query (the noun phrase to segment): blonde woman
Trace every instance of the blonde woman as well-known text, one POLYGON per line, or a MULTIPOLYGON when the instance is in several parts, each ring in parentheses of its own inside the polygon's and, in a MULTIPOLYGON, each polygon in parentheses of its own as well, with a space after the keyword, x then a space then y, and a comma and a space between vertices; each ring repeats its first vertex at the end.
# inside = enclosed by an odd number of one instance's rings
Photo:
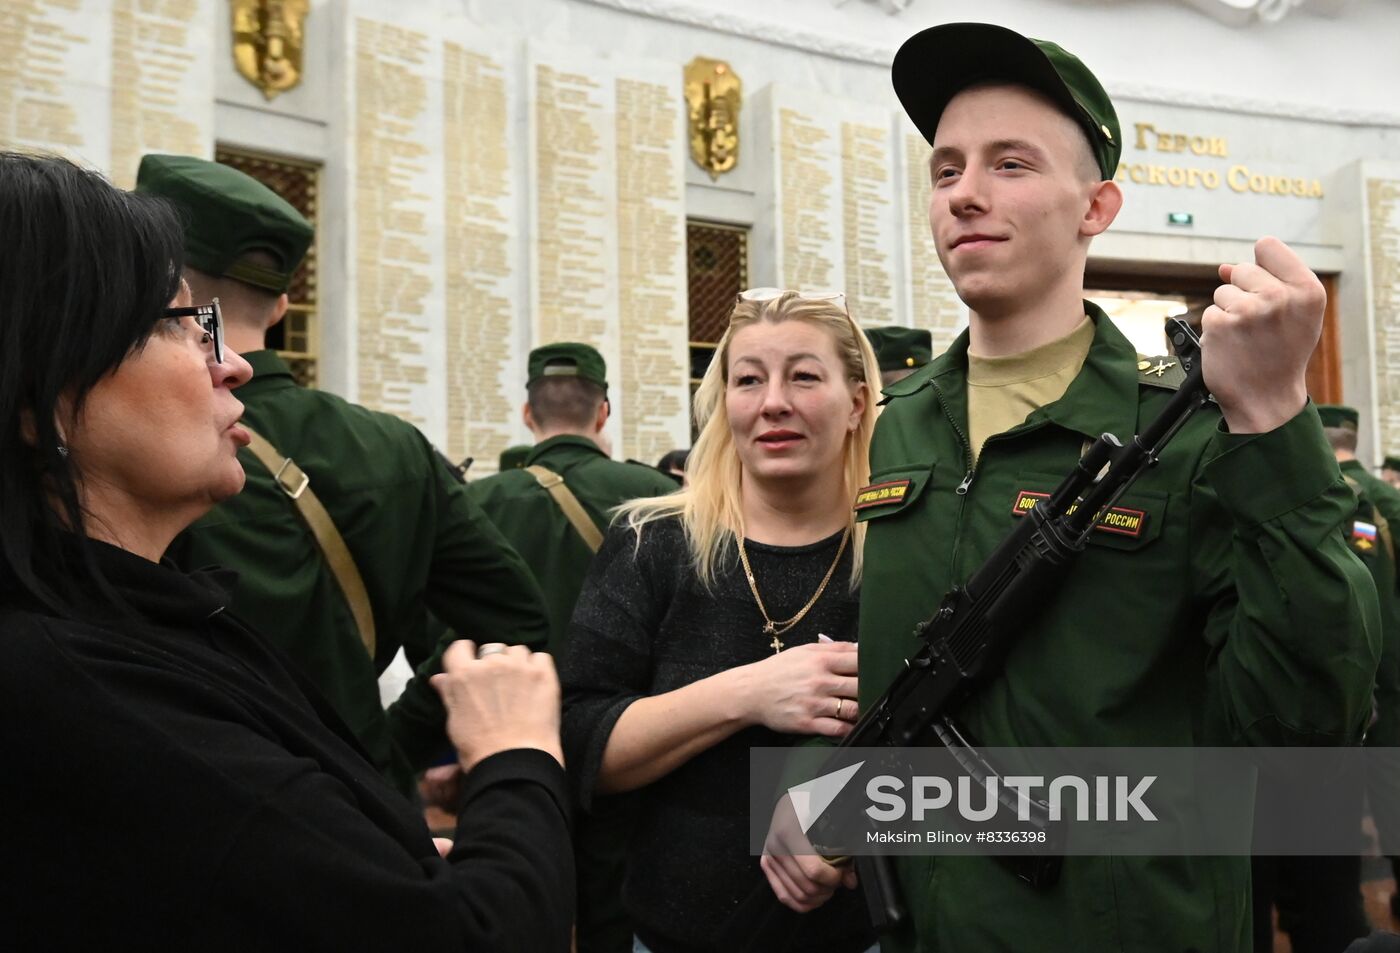
MULTIPOLYGON (((689 487, 668 496, 631 502, 622 509, 597 557, 573 615, 564 667, 566 752, 586 797, 639 791, 639 805, 623 898, 637 933, 636 949, 670 953, 709 949, 714 931, 763 877, 748 847, 748 754, 750 746, 779 746, 813 735, 841 737, 857 719, 856 637, 863 528, 853 522, 852 497, 865 482, 879 386, 876 358, 838 295, 810 296, 764 288, 742 294, 695 399, 700 433, 688 462, 689 487)), ((791 949, 840 953, 867 949, 873 939, 860 896, 847 892, 805 919, 791 949)))

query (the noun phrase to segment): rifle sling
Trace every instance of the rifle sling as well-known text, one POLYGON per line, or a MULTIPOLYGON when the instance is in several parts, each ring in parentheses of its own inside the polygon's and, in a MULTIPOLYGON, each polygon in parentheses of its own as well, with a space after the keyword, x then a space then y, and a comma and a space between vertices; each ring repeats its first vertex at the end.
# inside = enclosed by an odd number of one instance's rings
POLYGON ((539 464, 523 468, 530 473, 549 494, 592 553, 596 553, 602 544, 603 536, 575 495, 567 486, 562 476, 539 464))
POLYGON ((312 534, 329 568, 349 606, 361 640, 371 659, 376 655, 376 630, 369 597, 359 570, 340 533, 329 514, 311 489, 309 476, 290 458, 282 454, 265 438, 242 424, 251 436, 250 451, 271 473, 277 486, 294 504, 299 515, 312 534))

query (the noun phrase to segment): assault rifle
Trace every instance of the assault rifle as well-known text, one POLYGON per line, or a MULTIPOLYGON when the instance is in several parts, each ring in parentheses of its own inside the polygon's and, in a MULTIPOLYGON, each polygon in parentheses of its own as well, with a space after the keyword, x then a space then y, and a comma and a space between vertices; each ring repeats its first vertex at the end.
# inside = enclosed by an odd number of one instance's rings
MULTIPOLYGON (((842 742, 822 773, 836 768, 843 748, 943 745, 978 784, 1000 777, 953 718, 960 706, 998 670, 1010 648, 1057 593, 1101 515, 1109 511, 1144 471, 1155 464, 1166 445, 1195 412, 1211 400, 1200 369, 1198 337, 1186 322, 1172 318, 1168 330, 1187 377, 1157 417, 1126 445, 1107 432, 1098 438, 1049 497, 1039 501, 963 585, 950 589, 932 616, 916 625, 914 633, 921 645, 880 698, 873 703, 842 742)), ((738 953, 780 950, 802 916, 780 904, 765 882, 743 902, 720 933, 719 949, 738 953)), ((906 918, 897 890, 890 857, 859 856, 853 859, 876 929, 882 933, 897 929, 906 918)), ((1042 890, 1057 882, 1061 860, 1050 837, 1042 853, 1001 858, 1029 886, 1042 890)), ((1044 830, 1050 826, 1047 804, 1032 800, 1029 825, 1044 830)), ((1000 803, 1014 813, 1019 797, 998 783, 1000 803)))

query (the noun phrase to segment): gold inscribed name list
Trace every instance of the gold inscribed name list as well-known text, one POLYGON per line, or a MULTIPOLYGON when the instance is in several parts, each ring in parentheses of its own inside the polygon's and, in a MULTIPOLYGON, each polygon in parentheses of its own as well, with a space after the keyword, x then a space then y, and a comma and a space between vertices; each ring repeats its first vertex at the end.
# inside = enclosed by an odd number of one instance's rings
POLYGON ((1371 269, 1371 290, 1378 371, 1376 401, 1381 410, 1380 452, 1390 453, 1400 444, 1400 180, 1374 179, 1366 180, 1366 194, 1369 230, 1369 253, 1371 269))
POLYGON ((683 412, 685 371, 676 342, 686 341, 686 314, 680 307, 678 256, 683 235, 682 173, 676 168, 675 149, 679 133, 670 86, 620 77, 616 82, 617 200, 618 216, 620 378, 623 448, 627 456, 653 461, 671 449, 674 439, 665 423, 683 412))
POLYGON ((70 78, 64 67, 69 55, 90 45, 88 38, 66 31, 55 15, 61 11, 76 12, 81 6, 78 0, 13 0, 5 5, 6 27, 0 33, 0 117, 5 117, 7 124, 0 132, 0 140, 7 146, 26 145, 47 149, 66 147, 72 152, 81 152, 87 144, 82 137, 76 111, 68 100, 63 83, 70 78))
POLYGON ((199 126, 188 118, 181 92, 195 85, 196 71, 208 65, 196 59, 191 50, 191 28, 199 21, 199 0, 167 0, 158 4, 136 0, 115 0, 112 7, 111 164, 113 182, 124 188, 133 187, 141 156, 147 152, 206 155, 210 145, 199 126))
POLYGON ((602 104, 598 101, 599 84, 585 75, 562 71, 537 63, 535 91, 537 199, 536 262, 538 286, 537 317, 540 343, 565 340, 601 341, 606 333, 610 303, 601 300, 611 263, 603 259, 604 236, 600 232, 610 218, 605 199, 592 182, 604 163, 602 140, 596 125, 604 121, 602 104))
POLYGON ((424 210, 433 198, 421 191, 428 151, 414 136, 415 123, 424 117, 428 100, 426 72, 430 50, 428 35, 366 18, 356 18, 355 71, 356 180, 355 184, 357 333, 360 401, 368 406, 395 413, 420 426, 426 423, 421 413, 414 413, 414 389, 426 384, 427 372, 422 360, 426 335, 426 298, 432 287, 431 256, 424 210))
POLYGON ((888 132, 881 127, 849 122, 841 124, 843 196, 843 231, 845 266, 845 290, 850 311, 863 325, 872 327, 890 324, 895 318, 890 258, 881 245, 881 216, 889 205, 888 132))
POLYGON ((500 385, 510 360, 509 330, 514 320, 507 284, 512 276, 509 253, 512 230, 502 207, 513 200, 510 176, 508 110, 505 64, 449 41, 443 46, 443 110, 446 295, 447 395, 447 453, 455 462, 470 453, 484 461, 494 461, 509 442, 513 405, 500 385))
POLYGON ((831 147, 831 136, 811 118, 792 108, 780 108, 779 113, 778 148, 782 245, 779 252, 782 269, 782 283, 788 287, 811 290, 831 290, 836 283, 836 263, 823 253, 832 238, 828 225, 834 204, 834 178, 824 165, 831 147))
POLYGON ((962 314, 962 305, 937 256, 937 249, 931 234, 928 213, 932 190, 929 169, 930 148, 920 134, 906 133, 904 137, 905 149, 905 171, 906 219, 908 226, 910 301, 913 326, 930 330, 935 354, 947 347, 956 335, 962 314))

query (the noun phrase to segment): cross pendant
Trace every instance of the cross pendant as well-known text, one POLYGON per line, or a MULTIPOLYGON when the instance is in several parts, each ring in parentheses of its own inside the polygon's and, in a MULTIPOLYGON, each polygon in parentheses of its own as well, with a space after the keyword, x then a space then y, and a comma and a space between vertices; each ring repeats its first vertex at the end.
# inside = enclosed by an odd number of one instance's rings
MULTIPOLYGON (((775 633, 770 644, 776 655, 784 649, 784 645, 775 633)), ((770 632, 772 627, 767 627, 770 632)))

